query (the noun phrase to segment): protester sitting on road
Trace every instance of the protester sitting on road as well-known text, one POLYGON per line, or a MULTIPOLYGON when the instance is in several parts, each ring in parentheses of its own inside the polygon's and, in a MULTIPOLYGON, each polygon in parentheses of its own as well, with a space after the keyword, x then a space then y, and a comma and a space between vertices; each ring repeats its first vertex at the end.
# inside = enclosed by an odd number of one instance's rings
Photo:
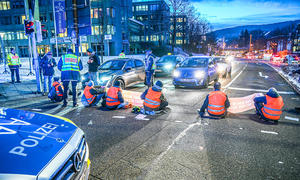
POLYGON ((256 109, 256 114, 262 119, 266 121, 272 121, 276 124, 278 123, 278 119, 279 120, 282 113, 282 108, 284 105, 283 99, 282 98, 279 94, 275 88, 270 88, 265 96, 262 96, 254 98, 254 102, 256 109))
POLYGON ((144 108, 145 112, 150 112, 164 110, 168 105, 168 103, 163 93, 162 92, 163 83, 162 82, 158 80, 154 85, 154 86, 149 88, 141 95, 141 99, 145 100, 144 101, 144 108))
POLYGON ((106 107, 110 110, 119 109, 124 108, 128 103, 129 102, 125 102, 122 95, 122 90, 120 88, 120 83, 119 81, 115 81, 112 87, 109 88, 106 93, 104 97, 105 100, 102 103, 102 105, 106 107))
POLYGON ((98 57, 95 53, 93 49, 91 48, 90 47, 87 51, 88 56, 89 54, 89 59, 87 63, 88 63, 88 67, 89 79, 93 81, 96 86, 98 83, 97 78, 97 74, 98 68, 100 64, 100 61, 98 57))
POLYGON ((54 58, 52 57, 52 53, 50 50, 41 60, 40 66, 41 65, 43 71, 44 81, 44 90, 43 95, 46 95, 47 90, 49 89, 49 92, 51 87, 52 82, 52 78, 54 74, 54 67, 56 66, 56 62, 54 58), (47 85, 47 78, 48 80, 48 88, 47 85))
POLYGON ((221 84, 218 82, 217 81, 214 85, 214 91, 210 92, 207 96, 200 110, 199 111, 199 115, 202 117, 204 117, 205 111, 206 108, 208 113, 211 117, 221 118, 225 118, 227 114, 227 110, 230 106, 230 103, 227 96, 224 92, 221 91, 221 84))
POLYGON ((10 48, 11 52, 7 55, 7 60, 9 68, 11 72, 11 83, 15 83, 15 79, 14 74, 16 74, 17 83, 18 83, 22 82, 20 80, 19 69, 21 66, 20 59, 17 53, 16 53, 14 48, 10 48))
POLYGON ((54 81, 51 88, 50 89, 48 95, 48 99, 49 97, 52 102, 61 102, 63 99, 63 87, 59 80, 59 77, 54 77, 54 81))
POLYGON ((101 99, 105 92, 103 91, 96 91, 98 90, 94 88, 94 83, 93 81, 89 81, 87 85, 84 90, 81 100, 82 104, 86 107, 95 106, 97 106, 98 103, 101 99))

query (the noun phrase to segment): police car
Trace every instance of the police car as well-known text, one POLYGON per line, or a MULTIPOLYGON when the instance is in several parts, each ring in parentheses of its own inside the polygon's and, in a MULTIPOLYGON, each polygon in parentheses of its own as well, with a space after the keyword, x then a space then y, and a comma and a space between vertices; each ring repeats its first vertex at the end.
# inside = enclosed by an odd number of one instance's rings
POLYGON ((49 115, 19 110, 4 108, 0 107, 0 180, 16 180, 20 179, 25 180, 64 179, 76 179, 83 180, 88 179, 90 170, 89 151, 88 145, 85 138, 84 132, 68 119, 56 116, 49 115))

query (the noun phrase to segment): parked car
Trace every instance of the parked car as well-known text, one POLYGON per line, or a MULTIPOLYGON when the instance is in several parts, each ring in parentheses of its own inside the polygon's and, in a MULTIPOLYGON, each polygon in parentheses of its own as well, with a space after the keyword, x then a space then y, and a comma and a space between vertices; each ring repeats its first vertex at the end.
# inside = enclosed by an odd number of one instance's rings
POLYGON ((300 58, 295 54, 290 54, 284 57, 286 58, 283 59, 283 63, 289 63, 289 57, 290 59, 290 64, 295 64, 295 65, 299 64, 300 60, 299 61, 300 58))
POLYGON ((30 180, 63 179, 78 179, 87 180, 90 171, 89 148, 83 131, 70 120, 66 118, 20 110, 11 109, 0 107, 0 117, 1 121, 0 126, 0 157, 1 161, 0 166, 0 179, 19 179, 30 180))
POLYGON ((156 61, 156 65, 155 74, 172 74, 173 70, 175 69, 176 65, 184 60, 184 57, 179 55, 165 55, 167 56, 163 56, 158 60, 156 61))
POLYGON ((217 66, 213 60, 213 58, 208 56, 194 56, 186 59, 181 63, 178 66, 174 71, 173 76, 173 83, 175 87, 183 86, 188 87, 208 87, 209 83, 214 80, 218 80, 219 77, 217 71, 217 66))
POLYGON ((274 63, 282 63, 283 62, 283 58, 278 55, 279 54, 275 54, 271 56, 270 61, 274 63))
POLYGON ((220 57, 214 57, 214 60, 217 65, 217 70, 218 74, 224 78, 226 78, 228 74, 229 77, 231 77, 231 72, 232 68, 231 61, 227 60, 226 57, 222 56, 218 56, 220 57))
MULTIPOLYGON (((145 76, 145 65, 143 61, 138 59, 124 58, 120 59, 115 59, 109 60, 105 62, 99 67, 98 72, 98 85, 103 86, 111 86, 115 81, 119 81, 120 82, 120 86, 123 90, 124 89, 129 86, 131 86, 141 82, 144 82, 145 76)), ((85 87, 85 83, 89 81, 89 77, 88 73, 87 73, 82 76, 84 77, 82 81, 83 87, 84 88, 85 87)))

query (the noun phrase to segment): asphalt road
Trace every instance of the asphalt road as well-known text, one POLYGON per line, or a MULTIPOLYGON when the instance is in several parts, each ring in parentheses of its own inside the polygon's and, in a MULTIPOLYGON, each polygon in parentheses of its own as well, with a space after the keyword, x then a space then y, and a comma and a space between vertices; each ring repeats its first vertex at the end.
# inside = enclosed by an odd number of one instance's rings
MULTIPOLYGON (((52 104, 44 97, 20 101, 16 103, 8 102, 3 106, 58 115, 69 118, 85 131, 90 150, 90 158, 92 163, 90 179, 184 179, 300 179, 300 146, 299 121, 288 120, 292 118, 300 119, 300 114, 294 108, 300 105, 300 97, 288 85, 271 67, 258 61, 241 61, 234 63, 232 79, 221 79, 222 86, 229 97, 242 97, 259 92, 263 92, 269 88, 274 87, 281 92, 285 104, 282 117, 278 125, 260 121, 252 110, 237 114, 229 114, 226 119, 216 120, 198 117, 197 111, 201 106, 207 94, 212 90, 212 85, 207 89, 188 89, 182 88, 174 89, 171 78, 165 77, 157 78, 164 82, 164 92, 170 104, 170 109, 165 113, 153 116, 148 116, 143 120, 137 120, 135 114, 130 113, 130 110, 102 111, 97 108, 71 107, 62 108, 60 104, 52 104)), ((142 85, 137 85, 128 89, 140 92, 146 90, 142 85)))

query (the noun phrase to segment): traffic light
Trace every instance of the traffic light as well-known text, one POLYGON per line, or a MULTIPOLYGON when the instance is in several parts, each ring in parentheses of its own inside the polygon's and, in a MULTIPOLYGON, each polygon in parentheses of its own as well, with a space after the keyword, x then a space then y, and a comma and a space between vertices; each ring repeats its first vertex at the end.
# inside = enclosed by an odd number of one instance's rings
POLYGON ((26 35, 29 35, 34 32, 34 22, 29 20, 24 20, 25 32, 26 35))

